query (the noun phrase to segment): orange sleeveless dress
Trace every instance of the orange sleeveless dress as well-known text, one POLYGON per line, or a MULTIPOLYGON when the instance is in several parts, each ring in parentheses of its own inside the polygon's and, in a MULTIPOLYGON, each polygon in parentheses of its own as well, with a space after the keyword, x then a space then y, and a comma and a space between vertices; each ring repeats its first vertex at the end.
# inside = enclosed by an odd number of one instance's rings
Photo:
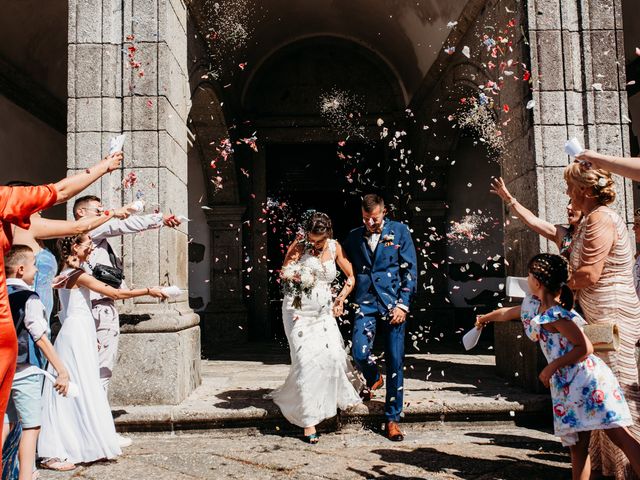
POLYGON ((57 192, 53 185, 46 186, 26 187, 8 187, 0 186, 0 328, 0 418, 4 418, 16 367, 18 345, 14 326, 9 305, 4 266, 4 255, 10 249, 12 242, 11 224, 27 229, 30 227, 30 215, 53 205, 57 198, 57 192))

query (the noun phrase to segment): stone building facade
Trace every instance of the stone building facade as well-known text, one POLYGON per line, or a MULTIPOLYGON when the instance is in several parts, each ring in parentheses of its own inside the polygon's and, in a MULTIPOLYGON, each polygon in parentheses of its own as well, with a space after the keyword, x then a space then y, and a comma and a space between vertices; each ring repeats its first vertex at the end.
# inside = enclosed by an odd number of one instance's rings
MULTIPOLYGON (((530 256, 553 247, 509 218, 498 201, 487 196, 489 176, 502 174, 520 201, 547 220, 562 224, 566 200, 561 172, 569 160, 562 152, 565 139, 575 136, 590 148, 617 154, 638 154, 637 142, 627 118, 640 125, 640 107, 627 83, 639 66, 632 47, 639 13, 628 7, 630 0, 453 0, 449 2, 314 2, 274 0, 267 5, 249 4, 245 45, 212 69, 216 16, 226 4, 195 0, 51 0, 49 15, 67 18, 66 39, 43 23, 4 29, 17 38, 31 36, 30 62, 3 49, 0 82, 0 121, 14 129, 11 137, 0 135, 14 159, 28 158, 22 170, 5 169, 2 180, 22 174, 44 182, 70 171, 78 171, 105 154, 109 137, 126 132, 125 168, 92 188, 109 206, 130 201, 141 191, 149 207, 186 215, 192 220, 176 230, 165 229, 122 239, 127 281, 134 285, 175 284, 190 292, 164 305, 142 299, 124 304, 121 352, 111 394, 115 404, 180 403, 200 382, 200 357, 232 342, 272 338, 278 329, 268 271, 278 267, 267 261, 278 250, 265 217, 265 205, 277 187, 311 207, 325 201, 341 230, 358 224, 356 195, 344 196, 344 178, 331 177, 338 142, 345 139, 319 114, 318 99, 331 87, 354 92, 363 99, 362 142, 351 143, 385 168, 378 181, 397 207, 397 215, 411 225, 424 257, 422 287, 414 311, 413 328, 428 320, 434 325, 430 334, 454 332, 482 289, 496 293, 505 274, 522 274, 530 256), (461 98, 476 94, 489 81, 500 82, 500 71, 486 68, 492 57, 481 45, 482 35, 498 36, 510 24, 509 54, 519 75, 530 70, 532 81, 505 81, 495 100, 498 119, 507 143, 501 155, 492 155, 447 121, 459 108, 461 98), (430 235, 445 237, 449 224, 471 205, 500 220, 500 227, 475 250, 451 242, 428 242, 430 235), (379 137, 378 119, 406 135, 402 142, 413 163, 402 164, 379 137), (487 251, 502 258, 494 271, 463 279, 453 270, 487 263, 487 251), (212 169, 223 140, 231 139, 234 153, 212 169), (406 178, 416 176, 415 165, 435 186, 425 189, 406 178), (48 146, 49 159, 25 140, 35 136, 48 146), (237 141, 254 135, 258 138, 256 151, 237 141), (138 189, 120 186, 136 174, 138 189), (29 100, 25 85, 44 101, 29 100), (462 54, 464 45, 472 48, 469 58, 462 54), (66 128, 60 125, 60 112, 67 117, 66 128), (58 61, 64 46, 68 62, 58 61), (48 74, 39 78, 35 63, 48 74)), ((515 330, 497 331, 498 362, 521 372, 535 372, 536 350, 529 344, 515 344, 515 330)), ((632 183, 621 180, 617 207, 631 223, 634 192, 632 183)), ((30 18, 26 4, 11 11, 15 21, 30 18)), ((531 387, 536 378, 526 373, 520 379, 531 387)))

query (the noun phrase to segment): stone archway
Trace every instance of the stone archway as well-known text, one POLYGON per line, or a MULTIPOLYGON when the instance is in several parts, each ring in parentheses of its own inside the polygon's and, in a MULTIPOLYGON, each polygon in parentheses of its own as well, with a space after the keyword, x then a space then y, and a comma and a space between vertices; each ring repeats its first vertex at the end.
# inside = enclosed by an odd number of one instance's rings
MULTIPOLYGON (((300 208, 332 209, 330 201, 323 202, 316 197, 342 196, 344 188, 348 189, 343 172, 336 172, 337 143, 345 138, 344 133, 331 129, 320 113, 320 97, 331 89, 347 92, 361 98, 364 115, 360 118, 363 137, 352 143, 364 151, 363 158, 376 159, 374 163, 383 166, 387 156, 384 146, 376 143, 379 136, 376 120, 382 118, 391 123, 400 121, 405 105, 404 93, 399 80, 383 59, 361 45, 343 38, 318 36, 291 43, 274 52, 259 68, 245 89, 243 100, 243 108, 256 127, 261 149, 244 160, 253 174, 247 182, 247 188, 253 197, 248 206, 248 214, 252 228, 245 236, 248 254, 253 260, 251 266, 253 270, 248 278, 251 294, 249 303, 251 335, 260 338, 272 338, 277 329, 279 308, 265 308, 277 294, 269 291, 269 272, 280 267, 281 251, 269 251, 267 238, 274 234, 264 220, 263 210, 273 184, 269 179, 271 175, 283 175, 289 171, 291 179, 279 182, 283 195, 291 195, 300 208), (296 169, 303 176, 305 166, 295 164, 295 157, 308 157, 308 162, 319 162, 334 173, 327 173, 325 180, 330 186, 324 189, 316 183, 312 189, 294 180, 296 169), (270 172, 270 163, 279 164, 280 173, 270 172), (285 161, 290 161, 289 167, 282 167, 285 161)), ((356 226, 358 221, 357 195, 350 195, 347 191, 339 202, 343 207, 327 212, 337 217, 350 215, 349 219, 336 218, 336 223, 356 226)), ((320 172, 311 176, 320 181, 320 172)))
POLYGON ((243 301, 242 256, 242 216, 246 208, 239 204, 239 191, 235 159, 229 131, 222 106, 221 96, 215 85, 209 82, 198 82, 193 90, 189 118, 189 126, 194 137, 189 154, 190 171, 189 210, 192 221, 191 233, 193 240, 190 244, 189 256, 190 266, 190 304, 201 314, 202 320, 201 324, 204 354, 212 353, 221 343, 247 340, 246 309, 243 301))

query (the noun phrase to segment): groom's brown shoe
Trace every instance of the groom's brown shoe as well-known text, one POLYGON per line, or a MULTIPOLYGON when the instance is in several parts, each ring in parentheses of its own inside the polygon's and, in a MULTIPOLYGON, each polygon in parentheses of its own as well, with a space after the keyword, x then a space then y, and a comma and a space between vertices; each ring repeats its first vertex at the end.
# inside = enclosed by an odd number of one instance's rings
POLYGON ((389 440, 399 442, 404 440, 404 436, 399 427, 398 423, 389 421, 386 425, 386 435, 389 440))
POLYGON ((383 378, 381 374, 379 374, 378 381, 377 379, 371 387, 364 388, 360 395, 364 402, 365 401, 369 401, 371 400, 373 391, 378 390, 384 386, 384 382, 383 378))

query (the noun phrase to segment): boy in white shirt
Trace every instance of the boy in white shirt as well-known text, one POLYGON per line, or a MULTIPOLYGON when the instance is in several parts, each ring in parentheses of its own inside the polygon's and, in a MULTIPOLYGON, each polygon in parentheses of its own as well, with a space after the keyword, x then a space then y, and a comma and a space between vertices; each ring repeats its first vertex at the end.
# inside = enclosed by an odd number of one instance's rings
POLYGON ((66 396, 69 384, 69 375, 48 337, 49 331, 45 308, 38 295, 31 290, 37 270, 35 263, 35 256, 31 247, 24 245, 14 245, 5 256, 5 270, 9 295, 9 301, 18 339, 18 353, 16 374, 13 381, 10 401, 5 419, 5 430, 9 423, 21 422, 23 431, 18 450, 19 470, 19 480, 31 480, 33 476, 33 467, 35 463, 36 447, 41 424, 42 373, 37 370, 42 366, 39 349, 58 374, 54 388, 62 395, 66 396))

